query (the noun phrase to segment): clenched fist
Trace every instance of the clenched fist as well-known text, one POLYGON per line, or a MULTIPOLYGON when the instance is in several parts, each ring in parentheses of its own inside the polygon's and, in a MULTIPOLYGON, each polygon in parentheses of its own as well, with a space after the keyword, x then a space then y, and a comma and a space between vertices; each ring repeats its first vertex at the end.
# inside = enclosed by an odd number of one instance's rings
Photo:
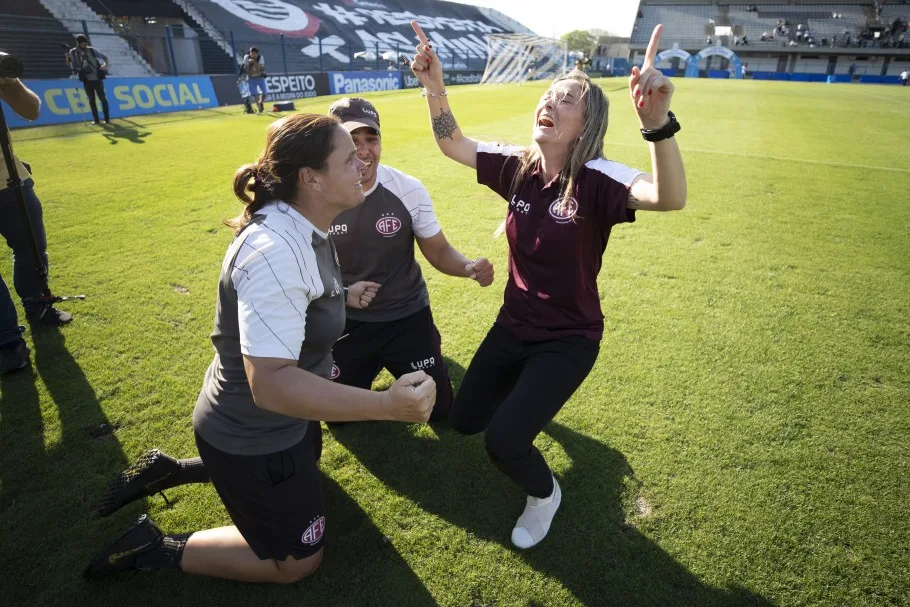
POLYGON ((404 374, 387 390, 381 395, 380 400, 381 413, 384 419, 408 422, 426 422, 429 418, 435 404, 436 394, 436 387, 435 382, 429 375, 422 371, 404 374))
POLYGON ((488 286, 493 283, 494 275, 494 268, 492 263, 485 258, 480 258, 471 263, 465 265, 465 269, 470 278, 478 282, 482 288, 488 286))

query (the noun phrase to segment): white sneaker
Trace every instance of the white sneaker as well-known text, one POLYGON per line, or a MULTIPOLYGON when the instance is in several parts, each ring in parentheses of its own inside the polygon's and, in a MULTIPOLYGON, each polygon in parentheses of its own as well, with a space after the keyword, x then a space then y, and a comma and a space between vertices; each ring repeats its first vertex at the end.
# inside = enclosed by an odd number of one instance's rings
POLYGON ((526 506, 524 511, 517 521, 516 525, 512 532, 511 538, 514 545, 519 548, 526 549, 534 546, 544 539, 548 532, 555 514, 561 504, 561 489, 554 476, 553 480, 554 486, 553 492, 548 498, 538 498, 528 495, 526 506))

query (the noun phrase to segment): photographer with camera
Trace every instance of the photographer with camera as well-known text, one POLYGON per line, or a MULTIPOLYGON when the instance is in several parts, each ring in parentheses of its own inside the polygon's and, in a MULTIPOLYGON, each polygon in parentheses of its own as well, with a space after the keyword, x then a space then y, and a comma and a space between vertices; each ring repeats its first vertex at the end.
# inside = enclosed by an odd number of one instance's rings
MULTIPOLYGON (((21 189, 36 242, 41 253, 41 264, 47 268, 46 238, 41 204, 34 191, 34 184, 27 166, 10 152, 9 164, 5 156, 0 166, 0 231, 14 253, 13 277, 15 290, 21 298, 29 322, 59 327, 73 320, 71 315, 41 301, 45 285, 34 256, 24 215, 17 200, 17 181, 21 179, 21 189), (10 173, 7 165, 11 164, 17 176, 10 173)), ((22 338, 16 309, 6 284, 0 275, 0 375, 23 368, 29 364, 29 350, 22 338)), ((39 117, 40 98, 17 78, 0 77, 0 101, 4 102, 17 114, 28 121, 39 117)), ((0 52, 0 60, 10 57, 0 52)), ((0 61, 0 67, 4 67, 5 61, 0 61)), ((4 138, 9 135, 5 132, 1 134, 4 138)))
POLYGON ((264 101, 266 92, 265 75, 265 60, 257 47, 251 47, 248 53, 243 57, 239 72, 241 78, 246 77, 251 98, 256 100, 259 113, 264 112, 264 101))
POLYGON ((103 81, 109 69, 109 59, 104 53, 90 46, 88 39, 85 35, 79 34, 76 38, 77 46, 68 52, 67 61, 74 73, 83 84, 88 98, 93 118, 93 125, 99 125, 99 118, 95 96, 97 96, 101 101, 105 124, 110 124, 109 107, 104 88, 103 81))

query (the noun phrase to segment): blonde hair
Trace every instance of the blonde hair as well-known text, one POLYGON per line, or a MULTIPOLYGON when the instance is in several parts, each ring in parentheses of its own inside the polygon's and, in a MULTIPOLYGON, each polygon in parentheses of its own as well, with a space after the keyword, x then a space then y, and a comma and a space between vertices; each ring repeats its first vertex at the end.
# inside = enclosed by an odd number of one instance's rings
MULTIPOLYGON (((608 125, 609 101, 599 86, 593 83, 585 72, 574 69, 564 75, 556 78, 552 84, 567 80, 573 80, 581 84, 581 97, 585 103, 582 130, 577 142, 572 145, 560 176, 559 198, 563 199, 573 191, 582 168, 589 161, 603 156, 603 142, 608 125)), ((514 176, 510 190, 510 195, 516 194, 521 185, 540 164, 542 153, 537 143, 532 141, 531 145, 519 154, 520 165, 514 176)))

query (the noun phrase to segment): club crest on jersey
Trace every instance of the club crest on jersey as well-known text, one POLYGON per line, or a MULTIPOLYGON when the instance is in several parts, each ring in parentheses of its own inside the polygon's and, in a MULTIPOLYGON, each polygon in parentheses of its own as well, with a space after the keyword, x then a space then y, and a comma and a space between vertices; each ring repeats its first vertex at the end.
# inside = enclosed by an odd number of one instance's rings
POLYGON ((335 364, 333 364, 331 369, 330 378, 328 379, 333 380, 337 379, 340 375, 340 371, 339 367, 335 364))
POLYGON ((579 206, 578 202, 572 197, 566 197, 555 200, 549 207, 549 215, 558 223, 563 224, 572 222, 578 212, 579 206))
POLYGON ((385 237, 390 237, 397 233, 402 228, 402 222, 390 212, 382 215, 376 223, 376 230, 385 237))
POLYGON ((310 524, 301 537, 301 543, 309 545, 315 545, 321 540, 324 534, 325 526, 325 516, 321 516, 310 524))

